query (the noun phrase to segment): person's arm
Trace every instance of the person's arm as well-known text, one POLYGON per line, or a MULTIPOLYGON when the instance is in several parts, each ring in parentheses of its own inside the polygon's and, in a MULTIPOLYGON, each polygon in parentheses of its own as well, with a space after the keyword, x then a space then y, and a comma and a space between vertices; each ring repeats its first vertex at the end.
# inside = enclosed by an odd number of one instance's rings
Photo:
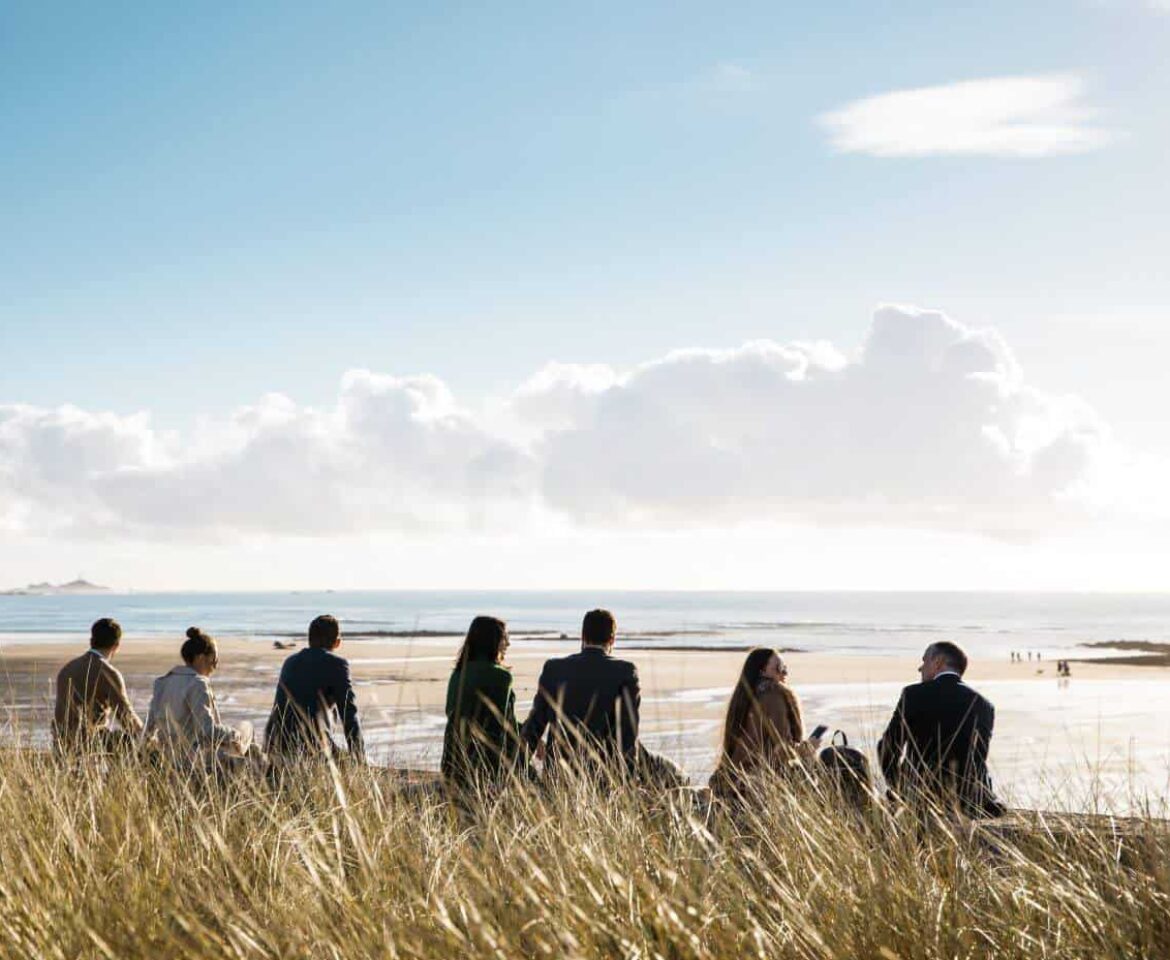
POLYGON ((906 695, 903 691, 890 721, 878 744, 877 750, 879 762, 884 778, 891 786, 896 785, 899 765, 901 761, 906 739, 906 695))
POLYGON ((990 702, 983 700, 976 717, 971 748, 970 764, 971 768, 968 775, 982 778, 986 777, 988 753, 994 728, 995 714, 994 706, 990 702))
POLYGON ((547 727, 551 716, 551 705, 548 698, 552 692, 548 689, 551 681, 549 674, 549 666, 547 662, 541 672, 532 708, 520 732, 521 738, 529 750, 535 750, 547 727))
POLYGON ((629 677, 623 688, 619 705, 621 712, 621 748, 624 753, 629 753, 636 750, 640 723, 640 681, 636 665, 631 664, 629 677))
POLYGON ((152 690, 152 697, 145 726, 144 733, 145 738, 149 739, 156 733, 160 720, 158 705, 160 701, 160 682, 156 680, 152 690))
POLYGON ((276 686, 273 704, 265 727, 264 738, 265 748, 269 750, 278 750, 284 745, 286 732, 285 727, 287 719, 286 714, 290 707, 287 686, 288 677, 290 670, 289 663, 291 658, 287 658, 282 665, 276 686))
POLYGON ((976 740, 973 749, 978 767, 979 813, 993 817, 1002 816, 1007 812, 1007 807, 996 796, 987 765, 988 753, 994 729, 995 713, 994 706, 985 700, 977 721, 976 740))
POLYGON ((798 740, 793 725, 793 706, 789 699, 790 692, 775 684, 768 684, 758 690, 756 697, 757 726, 759 741, 758 746, 761 760, 766 764, 781 767, 786 766, 793 758, 792 749, 798 740))
POLYGON ((123 730, 133 735, 138 735, 143 731, 144 725, 142 720, 136 713, 130 700, 123 676, 119 671, 108 665, 102 665, 106 668, 102 672, 103 681, 107 688, 109 701, 112 707, 116 719, 123 730))
POLYGON ((199 742, 212 744, 217 747, 239 742, 239 734, 232 728, 221 723, 214 700, 214 694, 207 682, 200 680, 190 684, 186 696, 187 705, 193 718, 197 738, 199 742))
POLYGON ((348 661, 343 661, 341 667, 340 694, 337 705, 342 718, 344 734, 351 754, 355 759, 364 760, 365 756, 364 738, 359 718, 358 709, 348 661))
POLYGON ((519 729, 515 714, 515 698, 513 678, 510 670, 500 667, 493 671, 492 682, 489 689, 490 709, 500 725, 501 735, 500 747, 506 757, 515 754, 518 743, 519 729))

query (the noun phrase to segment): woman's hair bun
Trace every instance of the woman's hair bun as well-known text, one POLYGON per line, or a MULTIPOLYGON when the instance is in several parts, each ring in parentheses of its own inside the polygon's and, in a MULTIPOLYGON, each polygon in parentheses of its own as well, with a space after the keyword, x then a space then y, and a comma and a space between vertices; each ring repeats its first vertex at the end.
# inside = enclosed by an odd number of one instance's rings
POLYGON ((202 631, 199 627, 193 626, 187 629, 186 634, 187 638, 192 639, 197 639, 203 635, 202 631))

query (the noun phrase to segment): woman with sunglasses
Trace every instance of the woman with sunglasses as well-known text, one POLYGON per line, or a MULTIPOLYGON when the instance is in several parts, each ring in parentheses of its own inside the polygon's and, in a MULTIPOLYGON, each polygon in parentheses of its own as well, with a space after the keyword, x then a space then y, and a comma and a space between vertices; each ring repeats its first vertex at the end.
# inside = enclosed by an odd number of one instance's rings
POLYGON ((215 640, 195 626, 186 631, 187 638, 179 650, 183 663, 155 681, 145 734, 168 757, 180 765, 198 766, 201 759, 205 764, 214 761, 219 751, 240 754, 245 746, 240 733, 222 722, 209 679, 218 666, 218 652, 215 640))
POLYGON ((729 704, 725 722, 720 757, 709 784, 714 795, 725 796, 739 792, 753 777, 770 774, 784 774, 812 755, 820 741, 805 741, 804 726, 799 699, 787 683, 788 669, 777 650, 757 647, 747 655, 729 704))

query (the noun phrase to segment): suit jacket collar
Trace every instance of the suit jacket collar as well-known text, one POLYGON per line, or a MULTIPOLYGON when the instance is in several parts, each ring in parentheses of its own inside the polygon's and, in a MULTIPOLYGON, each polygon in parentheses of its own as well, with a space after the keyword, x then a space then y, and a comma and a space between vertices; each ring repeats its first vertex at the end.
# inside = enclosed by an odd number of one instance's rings
POLYGON ((599 646, 586 645, 581 648, 581 654, 598 655, 608 658, 610 655, 605 649, 599 646))
POLYGON ((933 682, 961 682, 962 679, 958 673, 948 671, 940 674, 934 678, 933 682))

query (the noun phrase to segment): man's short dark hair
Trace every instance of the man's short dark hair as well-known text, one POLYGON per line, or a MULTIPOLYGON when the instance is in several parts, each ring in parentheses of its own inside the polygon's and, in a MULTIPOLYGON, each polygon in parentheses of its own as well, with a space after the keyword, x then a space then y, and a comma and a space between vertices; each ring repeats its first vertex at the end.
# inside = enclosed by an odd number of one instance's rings
POLYGON ((962 648, 950 641, 941 641, 931 644, 929 649, 934 656, 942 657, 948 668, 955 671, 961 676, 965 674, 968 666, 968 657, 962 648))
POLYGON ((340 626, 338 620, 333 615, 322 615, 317 617, 310 623, 308 631, 308 642, 310 647, 330 649, 335 645, 340 635, 340 626))
POLYGON ((122 635, 122 628, 118 622, 110 618, 102 618, 92 623, 90 643, 92 649, 108 650, 118 645, 122 635))
POLYGON ((589 646, 607 646, 614 640, 616 629, 616 621, 612 613, 604 609, 596 609, 590 611, 585 615, 582 626, 582 642, 589 646))

